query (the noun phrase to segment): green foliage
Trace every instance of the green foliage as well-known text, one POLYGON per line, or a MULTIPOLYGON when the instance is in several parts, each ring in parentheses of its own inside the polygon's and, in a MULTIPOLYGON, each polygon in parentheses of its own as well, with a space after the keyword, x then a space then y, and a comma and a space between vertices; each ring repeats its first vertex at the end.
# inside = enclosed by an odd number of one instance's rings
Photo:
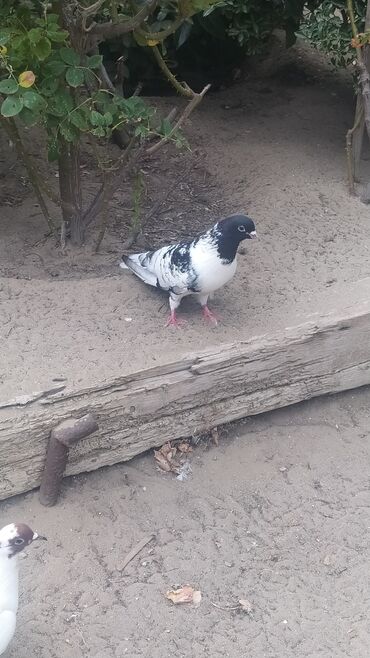
POLYGON ((99 90, 88 97, 84 85, 86 79, 93 79, 100 83, 96 73, 102 62, 101 55, 82 56, 71 47, 67 32, 59 27, 57 15, 51 14, 37 16, 27 11, 25 20, 24 6, 19 12, 9 14, 7 23, 0 32, 0 90, 1 100, 0 113, 6 118, 18 116, 25 125, 41 124, 46 130, 49 140, 49 160, 58 159, 60 137, 69 142, 77 141, 82 133, 89 133, 99 138, 110 138, 113 129, 126 125, 132 127, 138 137, 145 138, 151 133, 154 109, 148 107, 140 97, 124 98, 108 91, 99 90), (22 82, 20 77, 26 66, 34 80, 33 84, 22 82))
MULTIPOLYGON (((346 13, 346 0, 333 2, 325 0, 320 6, 307 14, 300 30, 300 34, 320 51, 327 54, 334 67, 347 66, 355 57, 354 49, 351 45, 352 32, 350 23, 346 13)), ((353 4, 355 13, 355 18, 357 26, 360 31, 363 27, 366 9, 366 0, 354 0, 353 4)))
POLYGON ((301 22, 305 6, 315 7, 320 0, 312 0, 308 2, 301 0, 220 0, 216 6, 205 12, 201 20, 204 30, 221 39, 231 37, 237 41, 246 54, 253 55, 262 52, 268 38, 274 29, 278 28, 285 29, 286 33, 287 46, 292 45, 296 38, 296 33, 301 22))

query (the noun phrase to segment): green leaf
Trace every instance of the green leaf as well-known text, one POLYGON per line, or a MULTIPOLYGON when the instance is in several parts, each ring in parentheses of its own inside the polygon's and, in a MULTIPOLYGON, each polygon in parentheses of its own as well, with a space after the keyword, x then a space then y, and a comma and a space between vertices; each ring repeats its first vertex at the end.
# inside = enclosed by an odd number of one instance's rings
POLYGON ((50 54, 51 52, 51 45, 50 40, 43 36, 40 39, 33 47, 33 51, 37 58, 41 61, 45 60, 50 54))
POLYGON ((70 95, 66 89, 59 89, 50 99, 48 107, 48 111, 49 113, 58 117, 62 117, 68 115, 73 109, 73 101, 70 95))
POLYGON ((94 86, 96 82, 96 76, 91 69, 84 69, 84 77, 85 81, 88 86, 94 86))
POLYGON ((46 66, 47 72, 55 76, 59 76, 63 74, 67 68, 65 63, 59 60, 55 60, 48 62, 46 66))
POLYGON ((136 127, 134 132, 135 136, 146 136, 148 133, 149 132, 147 128, 144 125, 140 125, 136 127))
POLYGON ((69 117, 69 121, 77 128, 82 131, 87 131, 89 127, 88 124, 86 117, 84 113, 81 109, 77 109, 73 111, 72 111, 69 117))
POLYGON ((100 113, 94 110, 91 113, 90 118, 91 124, 94 126, 105 126, 105 121, 104 116, 100 113))
POLYGON ((68 142, 72 142, 76 141, 78 137, 78 133, 73 125, 65 121, 60 124, 60 132, 64 139, 68 142))
POLYGON ((92 134, 95 136, 100 137, 104 137, 106 133, 105 129, 103 127, 99 126, 100 127, 97 127, 92 130, 92 134))
POLYGON ((31 126, 35 125, 38 121, 40 117, 40 114, 36 113, 25 107, 24 106, 21 112, 20 111, 19 117, 25 125, 30 127, 31 126))
POLYGON ((113 122, 113 117, 111 113, 109 112, 105 112, 104 115, 104 121, 106 126, 110 126, 113 122))
POLYGON ((66 80, 69 85, 73 87, 77 87, 84 83, 84 70, 81 68, 79 68, 72 67, 67 69, 66 74, 66 80))
POLYGON ((8 34, 4 31, 0 31, 0 46, 4 46, 5 45, 9 42, 10 38, 10 34, 8 34))
POLYGON ((172 127, 171 123, 168 119, 164 118, 161 122, 160 131, 164 136, 168 136, 171 132, 172 131, 172 127))
POLYGON ((57 78, 53 77, 48 77, 43 80, 39 88, 43 95, 47 97, 52 96, 56 91, 59 85, 59 81, 57 78))
POLYGON ((8 96, 3 102, 0 109, 1 115, 5 117, 12 117, 18 115, 21 111, 23 107, 23 101, 20 97, 16 96, 8 96))
POLYGON ((40 111, 46 107, 46 102, 40 94, 33 90, 27 90, 22 95, 24 107, 30 110, 35 111, 40 111))
POLYGON ((27 38, 25 34, 18 34, 18 35, 12 38, 12 43, 11 41, 12 49, 13 50, 17 50, 21 47, 20 46, 26 43, 27 43, 27 48, 29 48, 28 42, 27 38))
POLYGON ((37 44, 43 36, 43 32, 42 28, 32 28, 28 33, 28 38, 30 42, 33 46, 37 44))
POLYGON ((87 58, 87 66, 92 69, 96 69, 99 68, 102 63, 103 59, 104 58, 100 55, 94 55, 92 56, 87 58))
POLYGON ((60 51, 60 56, 63 61, 67 64, 71 66, 78 66, 80 63, 80 58, 79 56, 73 49, 69 48, 61 48, 60 51))
POLYGON ((13 94, 17 92, 19 87, 18 83, 12 78, 7 78, 7 79, 0 81, 0 93, 7 94, 13 94))
POLYGON ((57 30, 59 31, 51 30, 47 30, 47 35, 50 40, 50 41, 58 43, 63 43, 68 37, 69 36, 67 31, 63 30, 57 30))
POLYGON ((56 24, 58 24, 59 20, 59 15, 54 13, 49 13, 51 14, 47 14, 47 21, 50 26, 54 23, 53 27, 56 27, 55 23, 56 24))
POLYGON ((181 48, 181 47, 187 40, 188 39, 193 27, 191 22, 189 21, 185 21, 175 35, 175 39, 177 36, 177 48, 181 48))

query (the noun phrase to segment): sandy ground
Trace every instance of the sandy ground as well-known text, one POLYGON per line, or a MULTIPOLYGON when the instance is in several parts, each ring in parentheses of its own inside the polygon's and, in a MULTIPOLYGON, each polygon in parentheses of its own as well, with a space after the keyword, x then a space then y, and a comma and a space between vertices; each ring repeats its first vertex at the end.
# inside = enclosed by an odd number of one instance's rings
POLYGON ((369 208, 347 194, 345 162, 344 136, 353 119, 353 96, 350 80, 342 74, 332 74, 318 55, 311 56, 301 47, 294 51, 273 53, 273 64, 265 65, 264 76, 250 77, 224 92, 209 96, 194 116, 187 132, 196 152, 183 156, 172 154, 158 162, 154 180, 148 176, 148 204, 165 195, 175 176, 175 187, 158 214, 144 226, 142 244, 157 246, 181 235, 191 236, 226 213, 246 211, 255 219, 260 239, 246 244, 246 254, 239 257, 239 269, 233 282, 216 296, 213 306, 222 320, 218 328, 204 326, 196 302, 184 300, 181 311, 189 322, 183 332, 164 328, 168 300, 117 267, 127 230, 127 186, 116 194, 112 204, 112 224, 99 256, 93 257, 88 247, 84 253, 59 255, 50 240, 43 240, 44 225, 10 155, 2 154, 6 186, 16 179, 20 205, 14 205, 16 195, 6 188, 5 203, 1 209, 2 237, 0 248, 0 295, 3 318, 0 333, 4 350, 0 366, 0 400, 52 386, 54 378, 64 378, 69 391, 179 357, 188 352, 244 339, 270 328, 287 326, 308 313, 326 311, 326 292, 370 275, 369 208))
MULTIPOLYGON (((199 444, 192 456, 192 475, 185 483, 156 470, 152 454, 91 474, 65 480, 60 504, 52 509, 41 508, 35 492, 0 504, 0 525, 20 519, 49 536, 48 544, 31 547, 21 561, 21 598, 17 632, 7 658, 122 658, 219 657, 292 658, 363 658, 369 654, 369 458, 369 391, 365 389, 253 418, 223 429, 219 448, 199 444), (201 589, 203 597, 200 607, 175 607, 163 597, 168 588, 187 582, 201 589), (156 536, 122 572, 120 568, 130 550, 152 533, 156 536), (240 598, 251 603, 251 614, 230 610, 240 598)), ((223 322, 215 331, 202 325, 195 303, 184 304, 183 313, 190 322, 183 332, 164 331, 165 300, 115 268, 126 233, 127 200, 113 199, 114 220, 99 257, 69 253, 62 258, 48 241, 34 201, 9 154, 0 155, 5 189, 1 210, 0 279, 1 323, 0 400, 52 384, 54 378, 66 378, 68 389, 83 386, 221 342, 232 342, 327 309, 332 291, 338 301, 344 285, 370 275, 369 209, 346 193, 344 135, 353 118, 353 101, 350 84, 346 76, 330 74, 319 57, 309 57, 299 48, 288 57, 274 56, 276 75, 246 79, 232 89, 209 97, 194 117, 187 133, 197 142, 197 153, 178 157, 180 172, 189 172, 169 197, 162 214, 144 227, 143 241, 155 243, 210 224, 220 213, 247 210, 255 219, 260 237, 240 258, 238 275, 213 303, 223 322), (284 66, 294 55, 297 71, 292 77, 284 66), (169 230, 166 218, 177 218, 169 230)), ((158 171, 157 185, 160 195, 171 168, 158 171)), ((159 195, 150 187, 147 208, 159 195)))
POLYGON ((31 547, 21 562, 21 596, 18 629, 8 658, 123 658, 218 657, 243 658, 249 654, 259 658, 365 658, 369 652, 370 487, 367 465, 370 461, 369 424, 369 389, 318 400, 250 419, 222 430, 219 448, 198 446, 192 456, 192 476, 184 482, 157 471, 151 454, 122 465, 66 480, 60 505, 52 509, 41 508, 35 492, 1 504, 2 522, 24 519, 48 536, 48 544, 31 547), (199 608, 175 606, 164 598, 166 591, 174 585, 187 583, 200 588, 203 598, 199 608), (154 540, 121 572, 120 568, 131 549, 153 533, 154 540), (251 603, 251 615, 221 608, 236 607, 239 598, 251 603))

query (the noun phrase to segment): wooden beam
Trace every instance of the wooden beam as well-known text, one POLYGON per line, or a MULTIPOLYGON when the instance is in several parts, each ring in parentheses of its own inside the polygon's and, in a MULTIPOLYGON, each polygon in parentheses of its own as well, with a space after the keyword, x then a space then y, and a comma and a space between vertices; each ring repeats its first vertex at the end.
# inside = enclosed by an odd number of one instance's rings
POLYGON ((317 396, 346 390, 370 384, 370 278, 341 293, 340 300, 351 300, 348 307, 329 316, 320 317, 282 332, 267 334, 235 345, 223 345, 169 364, 115 379, 102 385, 75 391, 48 391, 43 398, 39 392, 22 399, 0 403, 0 499, 30 490, 40 484, 50 432, 55 426, 72 417, 77 418, 91 412, 96 417, 99 427, 97 432, 71 449, 66 475, 76 474, 127 460, 144 451, 170 440, 205 432, 217 425, 291 404, 317 396))

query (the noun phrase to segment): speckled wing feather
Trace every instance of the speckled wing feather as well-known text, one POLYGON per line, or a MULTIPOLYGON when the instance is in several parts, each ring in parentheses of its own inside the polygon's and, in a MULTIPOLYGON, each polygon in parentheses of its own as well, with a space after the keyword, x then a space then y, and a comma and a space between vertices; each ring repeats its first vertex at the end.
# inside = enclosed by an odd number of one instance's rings
POLYGON ((190 291, 196 292, 196 286, 197 276, 193 268, 191 260, 191 251, 193 242, 184 242, 171 246, 162 248, 153 252, 146 252, 123 257, 124 266, 131 270, 142 280, 146 283, 166 291, 170 291, 178 295, 185 295, 190 291))

